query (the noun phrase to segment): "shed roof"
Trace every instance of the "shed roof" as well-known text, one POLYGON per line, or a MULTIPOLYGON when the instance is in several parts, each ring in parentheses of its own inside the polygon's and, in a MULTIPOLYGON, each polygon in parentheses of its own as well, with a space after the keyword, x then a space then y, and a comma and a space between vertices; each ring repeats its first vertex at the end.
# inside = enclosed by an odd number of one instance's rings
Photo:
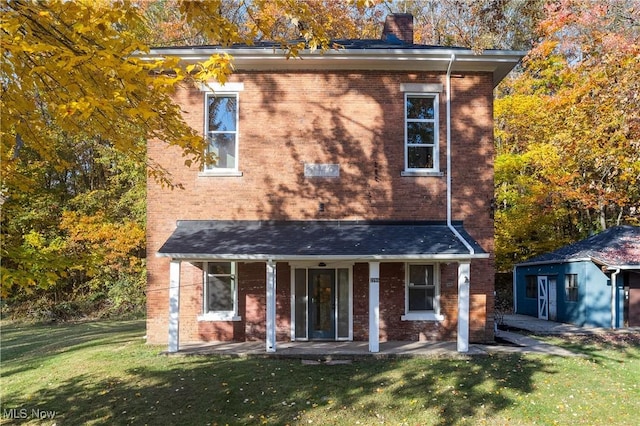
POLYGON ((600 233, 561 248, 552 252, 535 257, 517 265, 522 266, 543 263, 560 263, 588 259, 605 266, 635 266, 640 268, 640 227, 625 225, 610 228, 600 233))
POLYGON ((369 221, 199 221, 181 220, 173 233, 159 250, 157 255, 181 259, 293 260, 330 259, 356 260, 361 259, 465 259, 489 256, 482 248, 464 229, 460 221, 453 224, 458 233, 475 249, 473 254, 446 224, 441 222, 369 221))

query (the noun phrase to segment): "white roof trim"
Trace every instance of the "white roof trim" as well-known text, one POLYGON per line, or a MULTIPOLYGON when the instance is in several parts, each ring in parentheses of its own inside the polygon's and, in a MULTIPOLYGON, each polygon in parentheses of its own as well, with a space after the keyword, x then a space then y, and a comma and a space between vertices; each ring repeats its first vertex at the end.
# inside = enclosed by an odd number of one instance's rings
POLYGON ((531 267, 547 265, 556 264, 572 263, 588 261, 594 263, 605 266, 607 270, 619 269, 624 270, 629 270, 640 269, 640 265, 635 264, 631 264, 611 265, 605 264, 601 261, 593 258, 594 257, 586 257, 582 258, 568 259, 531 262, 529 263, 525 262, 514 265, 514 269, 521 267, 531 267))
POLYGON ((433 71, 446 72, 450 62, 451 55, 455 54, 456 60, 450 72, 492 72, 495 86, 499 83, 525 55, 526 51, 489 50, 479 53, 466 49, 430 48, 370 48, 332 49, 324 51, 316 51, 302 50, 297 58, 286 59, 284 50, 270 47, 238 48, 190 47, 184 48, 161 48, 153 49, 147 54, 138 55, 146 60, 155 61, 167 56, 180 57, 184 63, 192 63, 206 61, 211 55, 227 53, 233 57, 233 65, 236 70, 259 70, 264 71, 277 70, 364 70, 433 71))
POLYGON ((624 264, 620 265, 607 265, 606 268, 607 271, 618 270, 640 270, 640 265, 636 264, 624 264))
POLYGON ((514 265, 514 269, 520 267, 540 266, 544 265, 557 264, 570 263, 588 261, 592 262, 592 258, 578 258, 574 259, 570 259, 552 260, 533 262, 529 263, 525 262, 514 265))
POLYGON ((401 261, 412 260, 447 260, 456 261, 460 260, 483 259, 489 258, 489 253, 484 253, 471 255, 469 254, 427 254, 405 255, 367 255, 361 256, 339 255, 309 255, 305 256, 297 255, 277 255, 259 254, 245 255, 223 254, 199 254, 167 253, 156 253, 156 257, 168 257, 179 260, 204 261, 215 259, 226 260, 232 260, 265 261, 269 260, 280 261, 316 261, 320 260, 329 261, 362 261, 395 260, 401 261))

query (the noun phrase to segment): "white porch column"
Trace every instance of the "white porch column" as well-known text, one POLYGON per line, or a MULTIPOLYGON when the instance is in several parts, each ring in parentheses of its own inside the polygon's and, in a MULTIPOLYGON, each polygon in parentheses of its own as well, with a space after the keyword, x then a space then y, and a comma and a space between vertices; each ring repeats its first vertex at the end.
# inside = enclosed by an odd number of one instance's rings
POLYGON ((369 352, 379 352, 379 283, 380 279, 379 268, 379 262, 369 262, 369 352))
POLYGON ((266 267, 266 352, 276 352, 276 302, 275 298, 276 288, 276 265, 272 260, 268 260, 266 267))
POLYGON ((469 316, 470 294, 470 263, 466 262, 458 264, 458 318, 457 341, 457 351, 465 353, 469 351, 469 316))
POLYGON ((169 302, 169 319, 168 352, 177 352, 179 348, 179 306, 180 284, 180 276, 181 262, 173 259, 170 263, 169 302))

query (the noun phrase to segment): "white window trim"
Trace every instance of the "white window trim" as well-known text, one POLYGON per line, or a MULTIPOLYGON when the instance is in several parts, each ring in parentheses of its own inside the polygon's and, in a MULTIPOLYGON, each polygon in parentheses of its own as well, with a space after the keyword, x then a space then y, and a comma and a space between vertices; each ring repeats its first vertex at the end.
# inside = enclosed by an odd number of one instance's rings
POLYGON ((204 99, 203 118, 204 129, 203 133, 208 141, 209 136, 207 110, 208 112, 208 99, 210 95, 235 96, 237 101, 236 114, 236 135, 235 152, 236 164, 234 168, 218 168, 204 169, 199 172, 199 176, 204 177, 208 177, 212 176, 219 177, 240 177, 244 175, 239 169, 239 150, 240 138, 239 111, 240 99, 239 92, 244 91, 244 83, 230 82, 223 85, 216 82, 200 83, 199 90, 205 93, 204 99))
POLYGON ((237 271, 237 263, 232 261, 231 262, 231 276, 233 276, 233 311, 212 311, 206 312, 208 299, 207 289, 208 289, 208 262, 203 262, 203 300, 202 307, 203 313, 197 316, 197 321, 240 321, 243 319, 238 314, 238 294, 237 271))
POLYGON ((433 313, 426 312, 424 313, 408 313, 401 316, 401 321, 442 321, 446 318, 442 315, 433 313))
POLYGON ((441 321, 445 320, 445 316, 440 313, 440 269, 438 263, 405 262, 405 314, 401 316, 401 321, 441 321), (434 283, 435 288, 434 297, 434 311, 413 311, 409 312, 409 265, 433 265, 434 283))
MULTIPOLYGON (((439 118, 439 94, 436 90, 431 91, 418 91, 404 92, 404 117, 403 121, 404 125, 404 166, 400 176, 435 176, 439 177, 445 175, 440 171, 439 162, 439 151, 440 153, 439 140, 440 127, 439 118), (410 120, 413 122, 429 122, 434 124, 433 162, 433 168, 408 168, 408 149, 409 148, 408 139, 407 124, 410 120), (433 98, 434 106, 434 118, 432 119, 407 119, 407 101, 408 97, 414 97, 433 98)), ((410 88, 415 89, 422 88, 427 89, 437 89, 436 85, 418 85, 402 84, 401 90, 410 88)))
POLYGON ((199 315, 197 318, 198 321, 203 322, 230 322, 228 321, 235 322, 243 320, 240 316, 236 315, 232 312, 210 312, 208 313, 199 315))

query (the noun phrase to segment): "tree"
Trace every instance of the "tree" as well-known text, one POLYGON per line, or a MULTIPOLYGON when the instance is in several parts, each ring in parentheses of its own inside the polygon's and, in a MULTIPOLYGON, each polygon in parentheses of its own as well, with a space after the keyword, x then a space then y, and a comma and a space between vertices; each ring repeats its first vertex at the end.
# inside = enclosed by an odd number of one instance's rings
POLYGON ((513 263, 558 247, 614 225, 624 223, 639 224, 640 184, 640 67, 640 10, 631 1, 603 2, 567 0, 551 4, 546 8, 547 17, 541 23, 540 41, 525 59, 523 73, 500 89, 504 92, 495 103, 497 156, 496 165, 496 196, 499 209, 496 215, 498 265, 506 271, 513 263))
POLYGON ((115 151, 109 142, 100 139, 86 140, 60 135, 52 149, 58 160, 54 167, 27 146, 12 163, 19 175, 23 190, 14 185, 5 187, 7 195, 2 206, 3 218, 1 232, 3 255, 1 268, 3 297, 9 296, 10 302, 39 301, 42 312, 56 312, 55 317, 70 315, 69 309, 57 311, 52 303, 69 308, 69 303, 84 303, 88 309, 101 305, 110 311, 141 306, 144 294, 145 196, 146 175, 144 164, 115 151))
POLYGON ((426 44, 469 47, 476 50, 491 49, 530 49, 534 43, 532 36, 538 23, 544 16, 544 0, 479 0, 473 1, 451 0, 423 0, 405 2, 407 11, 414 15, 416 23, 416 42, 426 44))
POLYGON ((328 49, 334 27, 344 35, 365 27, 377 14, 364 19, 362 12, 375 2, 360 0, 350 2, 274 0, 197 2, 164 0, 157 2, 122 0, 1 0, 0 33, 2 38, 0 140, 0 169, 2 205, 2 292, 3 296, 42 289, 74 291, 97 283, 129 279, 145 269, 139 261, 143 248, 144 216, 124 208, 120 214, 111 206, 125 206, 135 193, 141 199, 145 171, 169 186, 172 178, 154 164, 147 164, 144 142, 151 137, 181 148, 186 166, 216 159, 205 157, 203 136, 186 124, 171 95, 177 85, 212 79, 224 83, 232 70, 232 57, 218 54, 199 64, 182 68, 176 58, 144 59, 150 44, 249 44, 266 37, 280 43, 286 55, 294 57, 301 48, 328 49), (348 25, 335 26, 336 19, 348 25))

